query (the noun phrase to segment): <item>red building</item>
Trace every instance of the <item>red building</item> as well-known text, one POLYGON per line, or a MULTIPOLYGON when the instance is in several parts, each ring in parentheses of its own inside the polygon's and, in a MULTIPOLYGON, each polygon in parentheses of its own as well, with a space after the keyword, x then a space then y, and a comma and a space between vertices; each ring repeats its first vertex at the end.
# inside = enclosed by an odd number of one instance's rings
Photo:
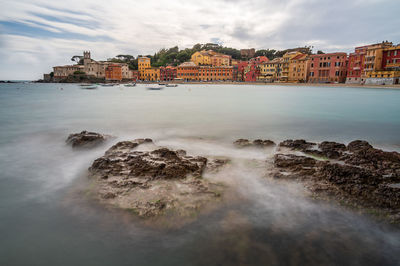
POLYGON ((269 59, 265 56, 259 56, 254 58, 253 58, 249 60, 252 63, 260 64, 265 62, 269 62, 269 59))
POLYGON ((244 81, 249 82, 253 82, 257 81, 257 77, 259 76, 260 72, 258 66, 258 64, 254 63, 250 63, 245 67, 244 72, 244 81))
POLYGON ((165 81, 170 81, 174 80, 177 76, 177 70, 176 68, 171 66, 166 66, 168 67, 160 67, 160 80, 165 81))
POLYGON ((350 53, 349 55, 347 73, 346 83, 360 83, 361 81, 361 76, 362 72, 364 69, 364 62, 365 56, 368 46, 362 46, 360 47, 356 47, 354 53, 350 53))
POLYGON ((121 81, 122 79, 122 66, 117 64, 111 64, 107 66, 105 70, 105 78, 106 80, 121 81))
POLYGON ((239 81, 245 81, 245 77, 244 72, 245 68, 247 67, 249 63, 246 61, 238 61, 237 66, 237 73, 235 73, 237 78, 236 80, 239 81))
POLYGON ((398 45, 393 47, 387 48, 383 50, 382 67, 384 70, 388 70, 399 71, 400 69, 400 45, 398 45))
POLYGON ((346 53, 331 53, 327 54, 321 54, 311 55, 311 59, 309 61, 309 70, 308 74, 310 83, 344 83, 346 79, 347 73, 347 69, 348 61, 346 53))

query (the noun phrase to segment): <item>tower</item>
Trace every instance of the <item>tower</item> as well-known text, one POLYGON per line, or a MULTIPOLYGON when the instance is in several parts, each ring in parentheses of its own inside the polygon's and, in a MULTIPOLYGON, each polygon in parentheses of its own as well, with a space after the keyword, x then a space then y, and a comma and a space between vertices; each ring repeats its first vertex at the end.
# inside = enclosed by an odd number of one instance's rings
POLYGON ((86 65, 92 61, 91 58, 91 56, 90 51, 84 51, 83 54, 83 61, 84 65, 86 65))

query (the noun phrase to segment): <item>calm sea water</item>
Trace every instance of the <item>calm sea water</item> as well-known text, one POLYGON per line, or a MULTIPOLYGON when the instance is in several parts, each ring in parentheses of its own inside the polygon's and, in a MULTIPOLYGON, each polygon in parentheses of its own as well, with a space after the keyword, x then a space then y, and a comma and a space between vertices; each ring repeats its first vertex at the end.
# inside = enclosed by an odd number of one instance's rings
POLYGON ((100 87, 96 90, 83 90, 73 84, 0 84, 0 265, 400 265, 400 230, 359 214, 307 198, 300 184, 280 184, 263 177, 261 171, 251 169, 238 163, 225 177, 226 182, 237 187, 239 200, 215 211, 201 216, 194 222, 177 229, 157 228, 146 226, 129 216, 91 203, 75 191, 85 185, 86 168, 109 147, 105 146, 88 151, 75 152, 65 145, 65 139, 70 133, 90 130, 117 136, 119 140, 146 137, 153 138, 158 144, 187 150, 192 154, 234 156, 238 161, 267 158, 270 154, 253 151, 239 152, 230 145, 235 138, 263 138, 278 141, 290 138, 303 138, 313 141, 332 140, 346 143, 355 139, 365 139, 380 148, 400 151, 400 90, 332 87, 220 85, 183 85, 158 91, 146 91, 144 84, 132 88, 122 87, 100 87))

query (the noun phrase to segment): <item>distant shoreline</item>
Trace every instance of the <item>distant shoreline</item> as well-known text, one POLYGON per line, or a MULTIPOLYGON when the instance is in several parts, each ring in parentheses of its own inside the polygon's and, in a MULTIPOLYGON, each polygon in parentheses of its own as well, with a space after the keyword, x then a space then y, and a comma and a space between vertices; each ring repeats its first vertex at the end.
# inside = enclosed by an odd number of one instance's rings
MULTIPOLYGON (((280 86, 297 86, 330 87, 347 87, 370 88, 381 88, 396 89, 400 89, 400 84, 392 85, 375 85, 371 84, 367 85, 356 84, 336 83, 281 83, 277 82, 275 83, 253 82, 237 82, 227 81, 215 82, 217 81, 207 82, 190 81, 188 82, 164 81, 156 82, 138 81, 137 84, 156 84, 160 83, 177 84, 186 84, 209 85, 249 85, 280 86)), ((64 84, 81 84, 75 82, 69 83, 47 82, 29 81, 1 80, 0 84, 30 83, 41 83, 64 84)), ((120 84, 126 84, 132 82, 121 81, 120 84)), ((91 83, 89 82, 81 82, 84 83, 91 83)))

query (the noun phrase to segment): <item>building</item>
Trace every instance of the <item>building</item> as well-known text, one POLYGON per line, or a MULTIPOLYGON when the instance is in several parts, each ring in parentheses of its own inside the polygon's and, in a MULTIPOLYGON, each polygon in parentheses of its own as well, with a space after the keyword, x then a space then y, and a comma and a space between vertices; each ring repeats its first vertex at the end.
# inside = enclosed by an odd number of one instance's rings
POLYGON ((53 67, 54 79, 57 80, 65 78, 69 76, 69 75, 73 75, 76 71, 83 72, 84 72, 84 66, 82 65, 67 65, 63 66, 57 66, 53 67))
POLYGON ((107 66, 105 70, 105 79, 111 81, 121 81, 122 79, 122 66, 119 64, 111 64, 107 66))
POLYGON ((131 74, 130 75, 132 80, 137 81, 139 78, 139 71, 137 70, 130 70, 131 74))
POLYGON ((282 72, 280 77, 280 81, 283 82, 288 82, 290 69, 289 67, 291 59, 297 56, 297 55, 301 55, 303 53, 296 51, 291 51, 293 52, 288 52, 283 55, 282 72))
POLYGON ((367 75, 368 77, 368 72, 378 71, 383 70, 383 65, 382 67, 383 59, 383 51, 385 48, 389 48, 393 46, 394 45, 390 42, 383 42, 378 44, 370 45, 367 47, 364 61, 364 68, 362 74, 362 78, 366 78, 367 75))
POLYGON ((191 57, 191 61, 196 65, 198 66, 203 65, 211 65, 211 55, 209 51, 201 50, 203 51, 198 51, 194 53, 191 57))
POLYGON ((288 81, 291 82, 307 82, 308 76, 307 77, 308 71, 308 66, 309 66, 308 62, 309 58, 307 54, 306 54, 301 53, 290 59, 289 64, 289 68, 288 81))
POLYGON ((177 76, 177 70, 176 68, 171 66, 166 66, 168 67, 160 67, 160 80, 165 81, 170 81, 174 80, 177 76))
POLYGON ((246 58, 249 59, 254 57, 255 55, 255 49, 253 48, 249 48, 251 49, 241 49, 240 52, 242 58, 246 58))
POLYGON ((259 65, 259 73, 258 80, 260 81, 267 82, 271 82, 280 81, 281 79, 283 60, 283 58, 276 58, 268 62, 263 63, 259 65))
POLYGON ((400 84, 400 45, 389 47, 383 49, 381 69, 373 71, 367 71, 365 78, 366 78, 365 82, 366 84, 387 85, 400 84))
POLYGON ((138 63, 139 79, 144 80, 145 69, 151 67, 151 62, 150 58, 146 57, 139 57, 138 59, 138 63))
POLYGON ((257 81, 257 79, 260 74, 260 72, 257 64, 255 63, 249 63, 244 69, 244 81, 247 82, 253 82, 257 81))
POLYGON ((347 53, 331 53, 327 54, 319 54, 311 55, 309 62, 308 82, 313 83, 341 83, 345 82, 347 74, 347 53))
POLYGON ((231 66, 219 66, 215 67, 205 66, 199 66, 198 71, 197 80, 204 81, 225 81, 232 80, 233 78, 233 67, 231 66))
POLYGON ((349 55, 348 62, 348 67, 347 72, 346 83, 351 84, 358 84, 362 82, 361 76, 363 72, 364 68, 364 62, 366 53, 368 46, 363 46, 359 47, 356 47, 354 53, 350 53, 349 55))
POLYGON ((220 66, 230 66, 231 64, 231 56, 222 54, 216 54, 211 56, 211 65, 215 67, 220 66))
POLYGON ((236 74, 235 72, 236 78, 237 76, 236 81, 244 81, 245 79, 244 71, 247 66, 248 66, 249 62, 245 61, 238 61, 237 66, 236 64, 237 68, 237 72, 236 74))
POLYGON ((147 67, 149 68, 145 68, 143 74, 144 72, 142 80, 149 81, 159 81, 160 79, 160 69, 156 67, 147 67))
POLYGON ((259 64, 266 62, 270 61, 269 60, 266 56, 257 56, 259 57, 255 57, 249 60, 250 63, 254 63, 259 64))
POLYGON ((193 62, 184 62, 177 67, 177 78, 180 79, 189 81, 193 81, 198 79, 199 66, 198 66, 193 62))

